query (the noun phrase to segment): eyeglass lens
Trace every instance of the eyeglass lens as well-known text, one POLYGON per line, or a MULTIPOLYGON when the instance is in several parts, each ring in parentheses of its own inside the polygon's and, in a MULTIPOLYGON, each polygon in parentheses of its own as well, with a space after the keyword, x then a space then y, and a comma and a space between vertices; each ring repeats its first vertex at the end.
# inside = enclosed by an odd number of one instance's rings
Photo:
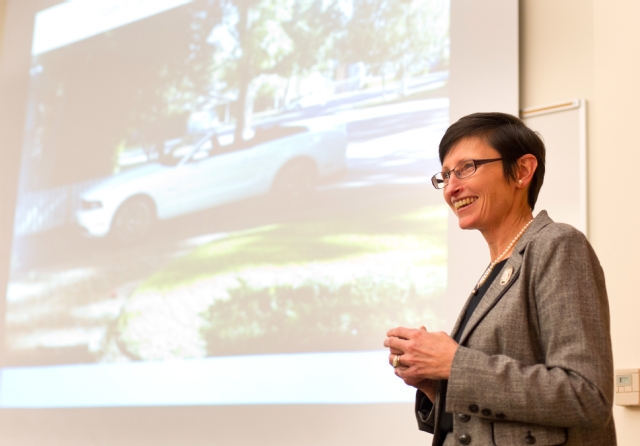
POLYGON ((478 166, 489 163, 502 160, 504 158, 493 158, 491 159, 467 160, 459 163, 452 171, 446 172, 439 172, 432 177, 432 183, 436 189, 442 189, 448 185, 450 178, 451 172, 454 172, 456 176, 460 179, 466 178, 472 175, 476 172, 478 166))
POLYGON ((441 189, 447 186, 449 182, 452 171, 457 177, 461 179, 471 176, 476 170, 476 165, 473 159, 459 163, 451 172, 439 172, 432 177, 432 183, 437 189, 441 189))

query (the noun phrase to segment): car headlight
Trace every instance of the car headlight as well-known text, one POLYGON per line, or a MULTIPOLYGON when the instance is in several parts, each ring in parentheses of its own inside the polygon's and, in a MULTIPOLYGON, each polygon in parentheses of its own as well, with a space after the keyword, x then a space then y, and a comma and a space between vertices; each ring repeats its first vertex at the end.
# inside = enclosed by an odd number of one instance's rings
POLYGON ((103 206, 102 202, 97 200, 88 200, 82 199, 80 203, 80 209, 83 210, 93 210, 102 208, 103 206))

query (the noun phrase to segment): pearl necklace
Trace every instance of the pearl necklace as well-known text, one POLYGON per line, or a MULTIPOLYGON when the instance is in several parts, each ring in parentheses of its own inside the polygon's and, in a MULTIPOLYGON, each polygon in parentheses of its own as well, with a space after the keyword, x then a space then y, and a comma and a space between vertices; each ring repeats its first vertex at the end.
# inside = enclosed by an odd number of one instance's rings
POLYGON ((491 263, 475 286, 472 292, 475 295, 480 287, 482 286, 489 276, 494 268, 510 250, 511 250, 533 221, 533 219, 527 223, 515 237, 508 246, 506 250, 491 263))

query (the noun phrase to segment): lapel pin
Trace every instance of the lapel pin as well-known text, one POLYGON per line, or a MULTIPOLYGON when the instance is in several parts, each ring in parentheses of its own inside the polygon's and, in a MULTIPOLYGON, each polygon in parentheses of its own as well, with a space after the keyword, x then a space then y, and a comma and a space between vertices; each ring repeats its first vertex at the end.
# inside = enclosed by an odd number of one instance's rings
POLYGON ((506 268, 501 277, 500 284, 503 285, 504 285, 509 282, 513 272, 513 268, 514 267, 510 266, 506 268))

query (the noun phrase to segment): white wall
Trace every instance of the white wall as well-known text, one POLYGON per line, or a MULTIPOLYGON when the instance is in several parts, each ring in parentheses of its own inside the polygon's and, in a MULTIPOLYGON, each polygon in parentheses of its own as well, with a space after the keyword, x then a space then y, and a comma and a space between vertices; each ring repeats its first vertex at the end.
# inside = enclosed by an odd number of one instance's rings
MULTIPOLYGON (((640 29, 638 22, 640 3, 626 0, 520 0, 521 108, 560 101, 575 97, 582 97, 588 100, 589 216, 589 237, 605 270, 610 301, 615 368, 640 368, 640 335, 638 290, 640 282, 640 208, 632 202, 638 178, 626 168, 640 153, 638 149, 638 121, 640 117, 636 103, 640 95, 640 29)), ((613 406, 619 445, 637 445, 640 434, 640 408, 632 409, 613 406)))

